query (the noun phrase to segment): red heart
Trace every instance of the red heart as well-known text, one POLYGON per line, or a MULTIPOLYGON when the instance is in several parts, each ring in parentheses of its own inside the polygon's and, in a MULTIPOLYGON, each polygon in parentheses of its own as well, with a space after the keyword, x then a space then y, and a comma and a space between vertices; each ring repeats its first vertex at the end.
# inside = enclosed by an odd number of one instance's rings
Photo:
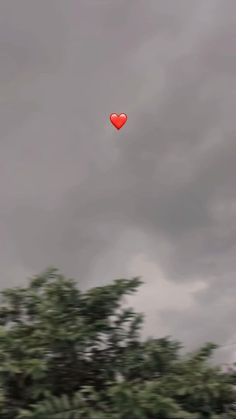
POLYGON ((115 113, 114 113, 110 115, 110 120, 113 125, 119 130, 127 121, 127 115, 123 113, 122 113, 119 115, 115 113))

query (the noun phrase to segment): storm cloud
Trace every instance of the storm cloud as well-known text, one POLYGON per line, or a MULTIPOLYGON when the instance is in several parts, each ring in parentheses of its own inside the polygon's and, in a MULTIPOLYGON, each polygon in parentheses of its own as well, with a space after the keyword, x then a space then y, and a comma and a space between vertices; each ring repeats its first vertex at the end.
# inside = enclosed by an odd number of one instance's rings
MULTIPOLYGON (((29 275, 34 274, 50 265, 58 266, 66 275, 77 277, 82 287, 105 283, 119 276, 142 275, 145 284, 133 301, 137 308, 147 314, 146 334, 170 334, 183 340, 189 348, 211 339, 221 344, 236 341, 234 322, 236 315, 235 301, 236 207, 235 179, 236 175, 236 117, 236 53, 235 48, 236 26, 236 5, 234 0, 178 0, 135 0, 114 2, 110 0, 43 0, 36 2, 29 0, 3 0, 0 4, 0 87, 1 91, 0 114, 0 227, 1 235, 0 270, 2 287, 21 283, 29 275), (108 121, 111 112, 126 112, 129 123, 117 133, 108 121)), ((221 357, 233 360, 234 346, 221 357)))

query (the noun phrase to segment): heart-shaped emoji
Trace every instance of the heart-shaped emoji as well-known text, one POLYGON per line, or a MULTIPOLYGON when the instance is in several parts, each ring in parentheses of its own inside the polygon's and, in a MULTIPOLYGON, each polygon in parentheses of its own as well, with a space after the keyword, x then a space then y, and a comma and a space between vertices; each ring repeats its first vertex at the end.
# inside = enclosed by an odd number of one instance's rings
POLYGON ((111 122, 118 130, 124 126, 127 121, 127 115, 123 113, 119 114, 113 113, 110 115, 110 120, 111 122))

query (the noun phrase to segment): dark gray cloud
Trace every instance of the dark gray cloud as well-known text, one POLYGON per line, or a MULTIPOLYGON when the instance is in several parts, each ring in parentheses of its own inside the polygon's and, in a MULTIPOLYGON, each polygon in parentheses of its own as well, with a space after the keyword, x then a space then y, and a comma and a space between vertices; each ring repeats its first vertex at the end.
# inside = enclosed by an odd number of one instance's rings
MULTIPOLYGON (((236 92, 234 88, 236 72, 235 44, 236 26, 235 1, 203 0, 180 0, 176 2, 165 0, 141 0, 113 2, 109 0, 43 1, 33 4, 31 0, 10 1, 0 4, 0 45, 1 55, 0 86, 1 92, 0 113, 0 191, 1 271, 2 285, 17 283, 21 278, 54 263, 67 274, 80 278, 82 286, 105 282, 119 275, 141 274, 153 296, 157 293, 171 296, 159 301, 160 306, 152 310, 153 333, 170 333, 183 339, 190 347, 209 338, 226 342, 234 339, 235 304, 232 296, 236 288, 234 279, 236 246, 235 145, 235 118, 236 92), (127 112, 129 120, 124 129, 117 133, 109 123, 110 112, 127 112)), ((141 290, 137 303, 141 310, 150 311, 149 294, 141 290)))

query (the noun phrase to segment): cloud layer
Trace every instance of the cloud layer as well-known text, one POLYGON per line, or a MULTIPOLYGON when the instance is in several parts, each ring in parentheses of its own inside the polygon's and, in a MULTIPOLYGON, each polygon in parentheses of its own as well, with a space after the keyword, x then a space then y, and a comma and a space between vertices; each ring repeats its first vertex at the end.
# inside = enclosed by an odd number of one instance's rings
MULTIPOLYGON (((1 94, 0 111, 0 176, 1 286, 17 284, 27 276, 52 264, 78 279, 83 287, 106 282, 118 276, 142 275, 147 284, 135 301, 138 307, 151 316, 147 330, 157 333, 170 333, 192 346, 210 339, 222 343, 236 340, 234 328, 235 304, 236 203, 235 184, 236 166, 235 118, 236 92, 234 87, 236 72, 235 44, 236 28, 236 6, 234 0, 180 0, 176 2, 165 0, 141 0, 113 2, 109 0, 60 0, 42 1, 33 6, 31 0, 11 1, 0 5, 0 54, 1 58, 0 83, 1 94), (127 125, 117 133, 108 121, 110 112, 126 112, 129 118, 127 125)), ((224 357, 233 357, 232 349, 224 357)))

